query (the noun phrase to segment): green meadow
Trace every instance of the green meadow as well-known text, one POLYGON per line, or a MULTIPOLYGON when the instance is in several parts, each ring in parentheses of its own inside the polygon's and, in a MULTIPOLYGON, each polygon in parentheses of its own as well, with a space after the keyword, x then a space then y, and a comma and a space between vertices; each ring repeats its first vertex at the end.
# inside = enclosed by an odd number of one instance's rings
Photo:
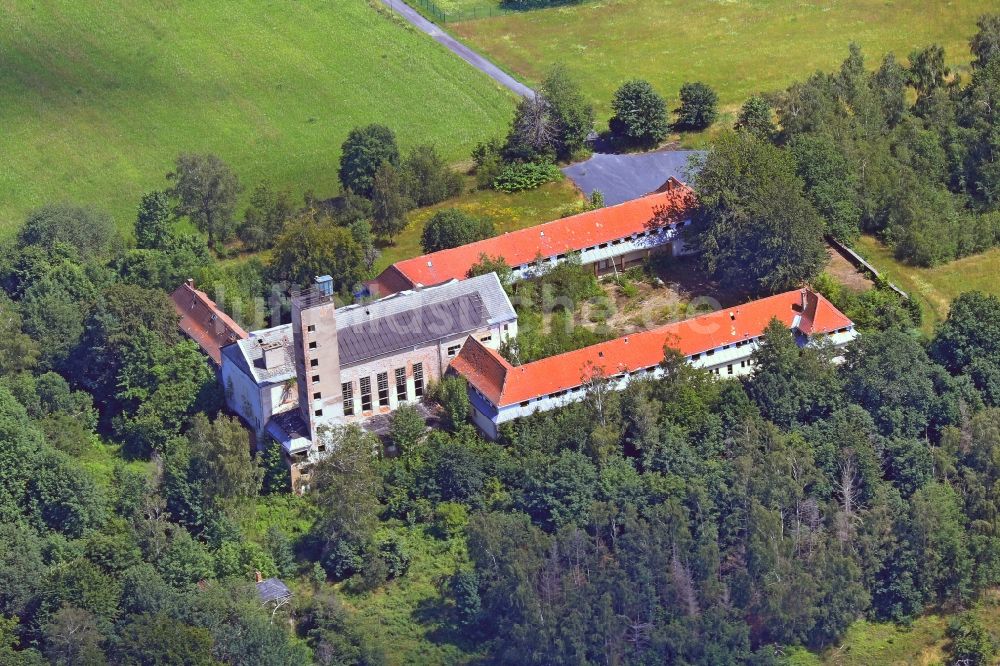
MULTIPOLYGON (((945 47, 951 65, 966 66, 970 58, 968 46, 978 15, 998 9, 995 0, 850 0, 807 2, 796 0, 602 0, 447 25, 450 31, 530 83, 538 83, 549 66, 560 61, 576 74, 603 121, 608 118, 612 93, 622 82, 636 77, 650 80, 674 107, 680 86, 686 81, 703 81, 717 89, 723 109, 731 112, 753 93, 778 90, 819 70, 832 71, 846 57, 850 41, 859 42, 874 67, 885 52, 892 52, 902 59, 915 48, 938 42, 945 47)), ((481 0, 451 0, 453 4, 477 3, 481 0)))
POLYGON ((1000 296, 1000 247, 995 247, 982 253, 966 257, 934 267, 926 268, 910 265, 899 261, 894 257, 892 249, 870 236, 862 236, 855 247, 856 251, 886 275, 888 279, 905 291, 921 305, 924 317, 922 329, 928 334, 932 333, 935 326, 946 318, 951 301, 965 291, 976 290, 1000 296))
POLYGON ((504 130, 514 109, 513 96, 383 8, 376 0, 219 0, 186 3, 179 0, 107 0, 103 2, 0 0, 0 197, 0 238, 12 234, 29 210, 46 202, 66 200, 94 206, 112 213, 122 228, 129 226, 141 193, 165 185, 164 177, 179 151, 214 152, 231 164, 249 189, 264 179, 299 194, 312 189, 320 197, 336 194, 339 147, 352 126, 380 121, 395 130, 404 149, 417 143, 434 142, 449 161, 466 158, 474 143, 504 130))

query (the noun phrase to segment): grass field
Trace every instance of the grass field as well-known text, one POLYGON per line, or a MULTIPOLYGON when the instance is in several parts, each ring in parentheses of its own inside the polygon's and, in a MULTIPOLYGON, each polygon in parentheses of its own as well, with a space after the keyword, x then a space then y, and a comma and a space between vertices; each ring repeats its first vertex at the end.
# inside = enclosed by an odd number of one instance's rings
POLYGON ((503 67, 536 84, 550 65, 561 62, 576 74, 603 121, 607 119, 612 92, 625 80, 638 77, 650 80, 674 107, 680 85, 686 81, 704 81, 717 89, 723 107, 735 108, 753 93, 779 89, 818 70, 833 70, 846 56, 849 42, 860 43, 873 67, 885 52, 892 51, 903 59, 913 48, 936 42, 944 46, 952 65, 965 65, 969 59, 968 40, 975 31, 975 19, 984 12, 998 9, 995 0, 850 0, 811 2, 796 0, 607 0, 452 24, 448 28, 503 67))
POLYGON ((351 126, 381 121, 396 130, 403 146, 433 141, 450 161, 465 158, 473 144, 504 129, 513 111, 514 97, 381 7, 377 0, 221 0, 193 3, 176 0, 108 0, 104 2, 39 2, 0 0, 0 155, 0 237, 7 236, 20 224, 27 210, 51 200, 72 200, 109 210, 123 227, 130 223, 142 192, 163 186, 174 157, 181 151, 214 151, 233 166, 249 189, 264 178, 300 193, 310 189, 322 196, 336 193, 339 147, 351 126))
POLYGON ((878 269, 886 274, 888 278, 920 303, 924 312, 923 330, 930 334, 936 325, 946 317, 950 302, 962 292, 976 290, 1000 296, 1000 248, 994 248, 986 252, 961 259, 933 268, 922 268, 908 265, 895 260, 891 249, 869 236, 862 236, 853 248, 878 269))

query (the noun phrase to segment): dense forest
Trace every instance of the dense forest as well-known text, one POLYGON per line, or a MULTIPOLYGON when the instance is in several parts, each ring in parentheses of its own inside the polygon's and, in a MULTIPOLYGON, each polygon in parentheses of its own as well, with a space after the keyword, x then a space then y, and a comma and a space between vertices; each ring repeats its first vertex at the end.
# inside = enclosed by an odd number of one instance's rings
MULTIPOLYGON (((448 379, 432 389, 444 412, 442 427, 427 433, 414 409, 396 411, 385 443, 353 426, 323 432, 331 454, 314 469, 310 524, 303 535, 276 527, 251 535, 242 519, 260 496, 288 495, 288 477, 275 446, 254 454, 248 432, 222 409, 222 389, 198 346, 182 338, 166 292, 192 275, 249 327, 266 323, 261 300, 324 267, 345 293, 371 272, 374 246, 368 215, 392 202, 352 194, 299 207, 265 186, 257 188, 241 221, 234 214, 238 183, 224 165, 203 156, 180 156, 166 188, 142 198, 132 241, 121 238, 108 216, 68 204, 48 205, 31 214, 0 255, 0 664, 378 664, 391 649, 363 631, 333 583, 368 592, 407 576, 411 553, 385 526, 426 525, 437 538, 461 541, 460 565, 443 580, 431 614, 477 647, 469 660, 517 664, 772 664, 786 646, 828 647, 859 617, 905 623, 930 608, 959 613, 1000 579, 1000 299, 973 292, 961 296, 930 340, 918 336, 919 310, 881 285, 859 296, 823 276, 813 281, 862 331, 838 365, 824 345, 800 349, 787 329, 772 324, 755 356, 756 373, 744 381, 719 381, 665 349, 663 379, 633 381, 623 393, 609 392, 597 381, 582 403, 506 425, 498 442, 485 442, 467 421, 468 397, 460 381, 448 379), (255 596, 254 573, 282 577, 294 588, 294 603, 274 614, 255 596), (222 237, 275 246, 269 260, 222 264, 213 255, 222 237), (195 206, 198 177, 214 174, 216 204, 195 206)), ((1000 89, 1000 21, 983 20, 972 79, 962 84, 947 75, 934 48, 918 51, 905 71, 890 56, 871 74, 855 49, 837 75, 817 75, 775 99, 779 128, 764 97, 745 106, 736 133, 723 137, 698 179, 701 229, 718 242, 702 247, 707 265, 726 281, 743 265, 754 289, 764 291, 816 275, 812 249, 775 265, 768 224, 746 228, 742 245, 725 245, 723 232, 760 213, 779 221, 799 212, 797 233, 851 238, 861 229, 882 234, 913 261, 940 262, 996 242, 996 104, 1000 89), (735 172, 762 192, 731 191, 735 172)), ((608 334, 572 325, 572 311, 556 313, 560 331, 546 335, 540 311, 523 307, 524 339, 504 352, 516 363, 589 343, 608 334)), ((568 290, 573 301, 589 298, 596 288, 568 263, 520 292, 568 290)), ((443 171, 428 148, 398 161, 400 173, 362 172, 377 193, 383 180, 443 171)), ((979 640, 954 642, 963 658, 988 660, 992 645, 979 640)), ((426 242, 447 243, 447 219, 426 242)), ((454 227, 479 236, 484 229, 459 218, 454 227)), ((965 627, 963 636, 982 637, 982 627, 965 627)))
MULTIPOLYGON (((973 57, 971 76, 963 77, 948 70, 943 49, 935 44, 912 52, 905 65, 889 53, 872 72, 856 44, 836 74, 818 73, 782 92, 753 97, 741 109, 736 129, 779 146, 790 154, 788 161, 804 184, 806 195, 822 222, 822 231, 849 243, 861 232, 876 234, 893 246, 899 257, 920 265, 931 265, 981 251, 1000 242, 1000 169, 1000 140, 997 133, 1000 92, 1000 15, 983 16, 970 46, 973 57)), ((753 177, 753 162, 743 165, 753 177)))

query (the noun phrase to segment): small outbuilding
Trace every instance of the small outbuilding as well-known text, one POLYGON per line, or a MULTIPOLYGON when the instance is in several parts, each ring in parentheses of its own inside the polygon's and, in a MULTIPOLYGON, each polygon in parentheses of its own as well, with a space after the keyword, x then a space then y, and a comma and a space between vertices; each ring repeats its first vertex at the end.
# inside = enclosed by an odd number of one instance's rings
POLYGON ((255 573, 257 592, 263 606, 272 606, 272 618, 278 609, 290 603, 292 596, 292 592, 283 581, 275 577, 264 579, 259 571, 255 573))

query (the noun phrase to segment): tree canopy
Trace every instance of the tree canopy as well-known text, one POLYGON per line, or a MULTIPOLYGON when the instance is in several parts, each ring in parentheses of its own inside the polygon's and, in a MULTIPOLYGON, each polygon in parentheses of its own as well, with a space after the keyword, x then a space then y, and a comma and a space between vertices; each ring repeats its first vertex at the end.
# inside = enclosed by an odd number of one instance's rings
POLYGON ((687 236, 690 242, 701 251, 706 267, 725 284, 743 287, 758 292, 772 292, 797 286, 818 274, 826 259, 821 219, 805 195, 803 180, 796 174, 794 161, 787 152, 749 133, 725 133, 719 137, 693 181, 699 203, 694 224, 687 236))

